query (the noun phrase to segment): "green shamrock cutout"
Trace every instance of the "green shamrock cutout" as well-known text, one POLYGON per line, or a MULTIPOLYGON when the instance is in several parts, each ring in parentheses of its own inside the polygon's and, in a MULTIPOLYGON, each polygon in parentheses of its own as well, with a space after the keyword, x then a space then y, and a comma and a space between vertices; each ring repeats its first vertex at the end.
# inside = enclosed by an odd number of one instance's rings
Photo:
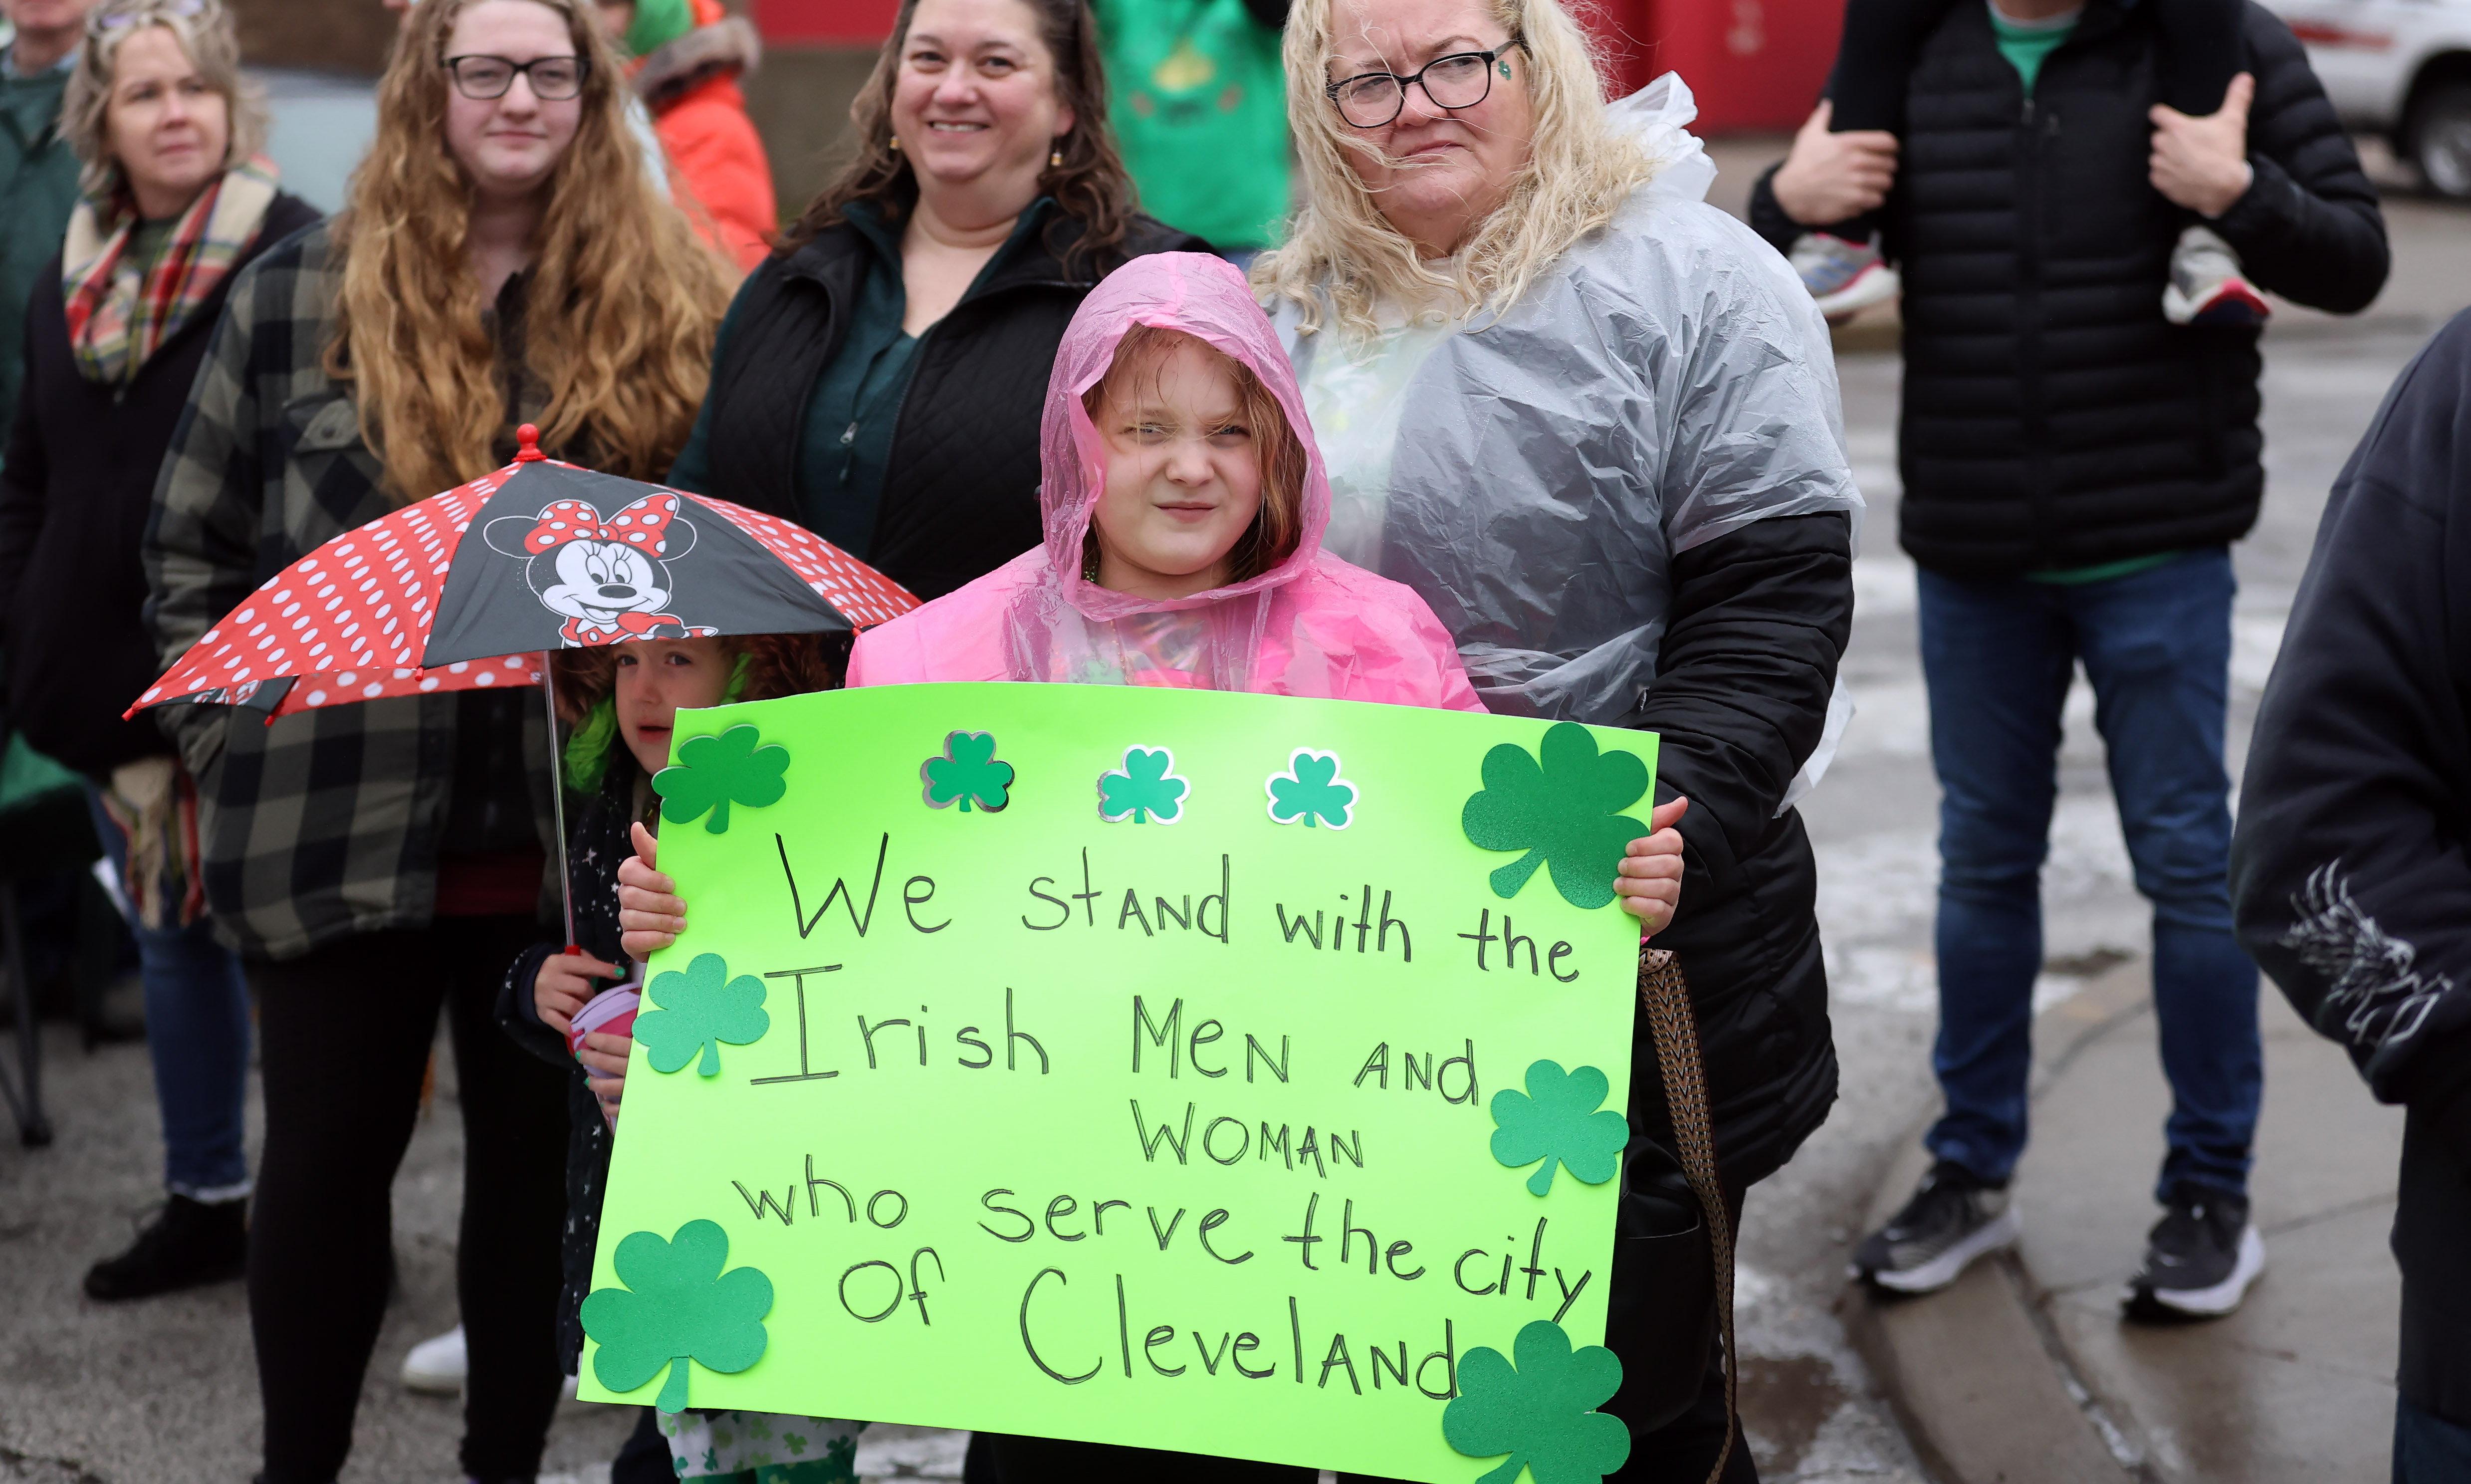
POLYGON ((1628 1429, 1617 1418, 1593 1410, 1612 1398, 1620 1383, 1622 1366, 1611 1351, 1598 1345, 1572 1350, 1566 1331, 1551 1321, 1538 1320, 1525 1325, 1515 1338, 1516 1367, 1497 1351, 1485 1346, 1471 1350, 1459 1366, 1460 1395, 1448 1402, 1442 1421, 1446 1440, 1457 1452, 1479 1459, 1509 1453, 1506 1463, 1481 1476, 1474 1484, 1513 1484, 1522 1468, 1531 1471, 1535 1484, 1595 1484, 1626 1462, 1631 1445, 1628 1429))
POLYGON ((991 734, 955 731, 947 735, 944 755, 928 759, 920 766, 926 804, 940 810, 957 803, 962 813, 972 812, 974 800, 978 810, 987 813, 1000 812, 1009 804, 1008 789, 1016 775, 1012 765, 995 759, 996 741, 991 734))
POLYGON ((1174 823, 1182 816, 1182 801, 1189 789, 1188 781, 1172 773, 1173 758, 1169 748, 1128 747, 1121 769, 1102 774, 1098 781, 1100 817, 1108 822, 1174 823))
POLYGON ((670 1241, 647 1230, 630 1234, 618 1244, 613 1263, 622 1286, 593 1290, 581 1305, 581 1325, 596 1343, 595 1377, 610 1391, 623 1394, 641 1388, 667 1367, 670 1374, 654 1403, 660 1411, 675 1414, 688 1407, 690 1361, 720 1374, 743 1373, 764 1355, 769 1339, 762 1321, 773 1307, 774 1287, 765 1273, 748 1265, 723 1272, 728 1251, 727 1234, 714 1221, 696 1218, 682 1225, 670 1241))
POLYGON ((1338 755, 1301 748, 1294 753, 1287 773, 1271 775, 1265 782, 1270 818, 1279 823, 1302 823, 1309 828, 1321 823, 1332 829, 1345 830, 1352 821, 1352 808, 1359 793, 1354 786, 1338 777, 1340 763, 1338 755))
POLYGON ((649 1065, 660 1073, 674 1073, 701 1055, 699 1074, 708 1078, 719 1073, 718 1044, 751 1045, 769 1030, 769 1013, 762 1008, 766 993, 763 980, 751 975, 730 978, 724 958, 713 953, 695 956, 685 972, 666 971, 650 979, 648 997, 658 1008, 640 1014, 633 1024, 632 1038, 647 1045, 649 1065))
POLYGON ((1553 884, 1570 904, 1588 910, 1612 902, 1617 868, 1629 842, 1650 833, 1638 820, 1618 813, 1644 795, 1651 780, 1645 763, 1627 751, 1600 753, 1594 737, 1583 726, 1565 721, 1550 728, 1541 740, 1540 760, 1514 743, 1498 744, 1487 753, 1480 767, 1484 789, 1467 799, 1461 820, 1467 838, 1484 850, 1527 852, 1520 859, 1491 873, 1491 885, 1498 897, 1515 897, 1541 865, 1550 865, 1553 884))
POLYGON ((1582 1183, 1598 1186, 1613 1176, 1630 1132, 1622 1112, 1600 1108, 1609 1093, 1609 1080, 1602 1071, 1587 1065, 1567 1072, 1554 1060, 1538 1060, 1526 1071, 1526 1094, 1506 1088, 1496 1093, 1489 1107, 1496 1126, 1490 1142, 1494 1159, 1514 1169, 1542 1160, 1541 1167, 1525 1184, 1539 1197, 1548 1192, 1558 1168, 1565 1168, 1582 1183))
POLYGON ((679 764, 659 770, 651 781, 654 791, 661 796, 663 818, 673 823, 689 822, 710 812, 708 833, 726 833, 732 804, 760 809, 778 802, 786 792, 785 771, 791 758, 786 748, 777 744, 758 747, 759 728, 743 723, 718 735, 692 738, 679 746, 679 764))

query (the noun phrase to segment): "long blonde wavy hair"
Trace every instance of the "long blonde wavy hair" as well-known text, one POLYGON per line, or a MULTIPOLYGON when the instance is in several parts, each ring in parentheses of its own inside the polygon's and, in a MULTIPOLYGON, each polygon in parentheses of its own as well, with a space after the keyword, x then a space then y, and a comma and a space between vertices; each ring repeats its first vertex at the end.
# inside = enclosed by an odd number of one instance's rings
MULTIPOLYGON (((587 64, 577 133, 551 177, 533 249, 525 320, 526 368, 547 390, 541 443, 624 478, 660 479, 690 433, 705 390, 714 338, 730 294, 723 268, 652 182, 624 111, 624 70, 586 0, 529 0, 559 14, 587 64)), ((378 130, 333 231, 343 272, 326 369, 354 385, 362 433, 385 465, 389 495, 400 505, 453 486, 494 468, 507 410, 479 281, 467 259, 472 185, 447 146, 445 46, 459 14, 478 0, 428 0, 411 12, 378 88, 378 130)))
POLYGON ((1488 0, 1488 12, 1519 46, 1535 120, 1531 153, 1499 202, 1460 246, 1448 274, 1424 266, 1415 244, 1383 218, 1375 197, 1349 163, 1350 153, 1379 161, 1378 146, 1343 122, 1324 91, 1335 47, 1336 11, 1369 0, 1295 0, 1286 26, 1283 54, 1289 115, 1308 200, 1283 247, 1258 262, 1252 274, 1257 290, 1299 304, 1305 333, 1321 329, 1326 301, 1348 335, 1368 338, 1378 330, 1374 306, 1384 297, 1412 305, 1453 291, 1465 305, 1496 313, 1508 309, 1563 252, 1599 227, 1656 168, 1635 143, 1608 127, 1597 51, 1561 0, 1488 0))

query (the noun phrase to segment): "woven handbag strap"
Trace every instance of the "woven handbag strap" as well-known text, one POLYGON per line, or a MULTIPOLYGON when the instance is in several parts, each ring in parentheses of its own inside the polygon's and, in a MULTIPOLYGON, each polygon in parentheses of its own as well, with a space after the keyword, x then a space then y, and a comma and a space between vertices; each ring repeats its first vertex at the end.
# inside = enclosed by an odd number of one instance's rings
POLYGON ((1729 1215, 1718 1180, 1709 1109, 1690 993, 1675 953, 1643 947, 1640 960, 1639 990, 1663 1074, 1665 1094, 1684 1177, 1700 1203, 1708 1228, 1723 1347, 1727 1414, 1727 1438, 1707 1479, 1712 1484, 1722 1476, 1738 1431, 1737 1371, 1734 1328, 1734 1249, 1729 1215))

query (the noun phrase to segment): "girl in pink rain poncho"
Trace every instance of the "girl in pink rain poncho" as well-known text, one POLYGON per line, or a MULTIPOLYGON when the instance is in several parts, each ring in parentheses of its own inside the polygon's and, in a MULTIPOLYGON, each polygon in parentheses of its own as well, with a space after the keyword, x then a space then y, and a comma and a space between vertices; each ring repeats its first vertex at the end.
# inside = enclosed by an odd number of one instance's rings
POLYGON ((1175 686, 1481 711, 1449 636, 1416 593, 1321 551, 1330 491, 1285 356, 1240 273, 1217 257, 1168 252, 1136 259, 1108 277, 1080 306, 1058 350, 1042 427, 1044 543, 979 579, 860 637, 849 665, 851 686, 938 681, 1044 681, 1175 686))
MULTIPOLYGON (((847 669, 850 687, 942 681, 1041 681, 1187 687, 1483 711, 1448 634, 1416 592, 1321 551, 1331 496, 1288 363, 1243 278, 1222 259, 1170 252, 1133 259, 1084 299, 1058 350, 1042 425, 1044 543, 977 581, 861 635, 847 669)), ((973 1443, 1007 1478, 1040 1471, 1102 1482, 1185 1475, 1195 1461, 1182 1454, 980 1433, 973 1443)), ((655 841, 637 825, 637 856, 619 867, 622 946, 641 957, 670 945, 685 925, 686 904, 655 863, 655 841)), ((1654 836, 1632 843, 1615 886, 1626 902, 1669 915, 1681 876, 1680 803, 1657 810, 1654 836)), ((1309 1480, 1312 1471, 1254 1463, 1210 1472, 1212 1479, 1309 1480)))

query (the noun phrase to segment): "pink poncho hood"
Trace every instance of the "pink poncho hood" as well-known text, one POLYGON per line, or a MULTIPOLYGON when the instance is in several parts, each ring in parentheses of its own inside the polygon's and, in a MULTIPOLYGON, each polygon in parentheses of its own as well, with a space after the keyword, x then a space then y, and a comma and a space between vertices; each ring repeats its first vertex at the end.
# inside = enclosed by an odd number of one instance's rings
POLYGON ((1480 710, 1448 634, 1414 591, 1355 567, 1319 549, 1330 507, 1328 482, 1291 368, 1241 273, 1220 258, 1170 252, 1137 258, 1109 276, 1086 298, 1066 331, 1053 366, 1042 428, 1043 544, 978 580, 861 636, 851 661, 850 685, 1001 679, 1179 686, 1480 710), (1307 451, 1299 541, 1284 561, 1252 579, 1179 600, 1151 600, 1100 588, 1081 577, 1084 539, 1104 483, 1106 446, 1084 410, 1083 395, 1105 377, 1124 335, 1137 323, 1191 334, 1254 372, 1273 394, 1307 451))

